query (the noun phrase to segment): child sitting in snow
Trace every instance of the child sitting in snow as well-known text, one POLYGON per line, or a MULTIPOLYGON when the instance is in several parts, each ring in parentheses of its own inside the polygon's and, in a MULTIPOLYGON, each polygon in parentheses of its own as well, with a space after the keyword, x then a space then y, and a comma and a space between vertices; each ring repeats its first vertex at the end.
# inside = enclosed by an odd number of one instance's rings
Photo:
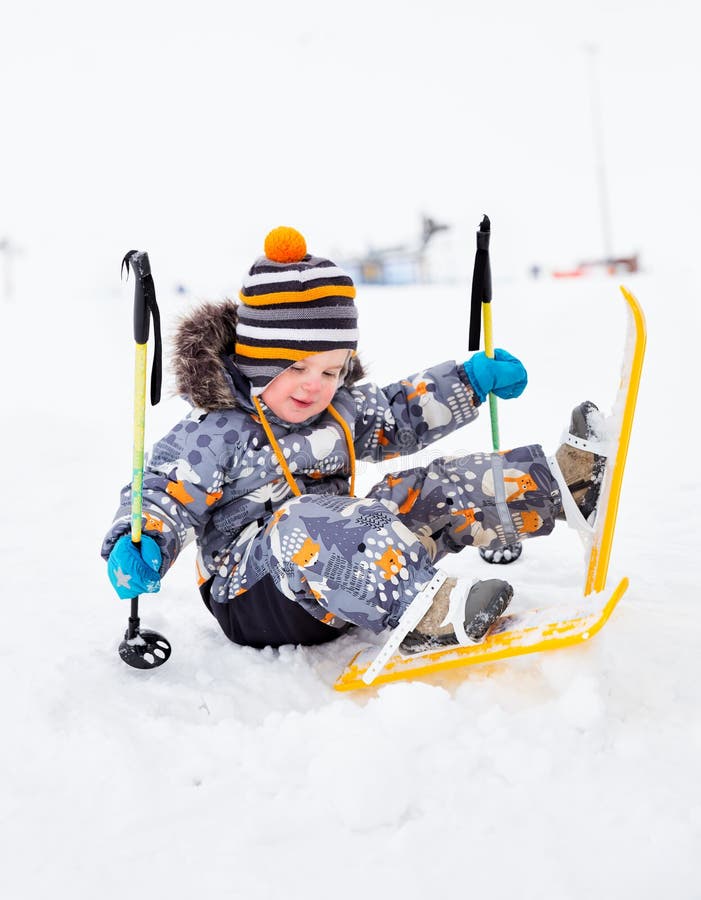
POLYGON ((494 551, 516 541, 551 533, 557 518, 594 514, 603 460, 585 448, 593 430, 593 404, 583 403, 572 413, 571 437, 550 460, 538 444, 500 452, 441 458, 424 467, 388 474, 361 499, 354 495, 355 459, 378 461, 416 452, 475 419, 489 391, 504 399, 520 396, 528 375, 519 359, 500 349, 493 358, 477 352, 466 363, 444 362, 383 388, 358 382, 364 375, 356 353, 358 334, 353 280, 331 261, 308 254, 303 236, 291 228, 276 228, 265 238, 265 255, 255 261, 243 283, 239 303, 206 304, 182 322, 176 337, 175 370, 179 392, 193 404, 192 412, 155 445, 143 478, 143 537, 139 546, 130 541, 131 487, 122 490, 121 506, 101 548, 111 582, 121 598, 159 590, 161 579, 193 534, 198 545, 197 570, 200 593, 229 640, 254 647, 320 643, 333 639, 355 624, 377 633, 397 626, 403 613, 418 597, 428 611, 402 641, 403 652, 481 640, 512 599, 512 586, 498 578, 479 582, 448 577, 433 564, 468 545, 494 551))

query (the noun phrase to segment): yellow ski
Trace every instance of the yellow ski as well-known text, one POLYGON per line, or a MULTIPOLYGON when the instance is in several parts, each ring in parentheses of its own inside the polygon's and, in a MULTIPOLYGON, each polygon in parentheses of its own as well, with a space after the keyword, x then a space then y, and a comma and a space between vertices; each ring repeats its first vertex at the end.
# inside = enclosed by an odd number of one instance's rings
POLYGON ((646 340, 646 329, 643 311, 637 299, 626 288, 621 286, 621 291, 626 302, 628 314, 628 326, 621 380, 613 412, 620 417, 620 430, 612 465, 607 465, 604 476, 600 508, 605 511, 596 523, 585 581, 584 594, 604 589, 606 582, 621 489, 644 359, 646 340))
POLYGON ((363 649, 356 654, 335 684, 335 690, 348 691, 405 679, 421 678, 434 673, 522 655, 574 646, 588 641, 604 626, 630 582, 624 577, 609 596, 605 591, 606 582, 621 489, 644 358, 646 335, 644 315, 636 298, 621 286, 628 313, 628 329, 619 389, 611 417, 618 425, 617 435, 611 440, 612 452, 605 470, 597 519, 592 536, 582 599, 576 606, 559 606, 510 614, 498 620, 486 639, 480 644, 456 647, 403 657, 399 653, 392 656, 376 677, 370 681, 367 674, 379 648, 373 645, 363 649))
MULTIPOLYGON (((438 672, 533 653, 573 646, 587 641, 601 629, 628 586, 628 578, 623 578, 610 598, 600 595, 594 598, 594 602, 583 601, 575 608, 556 607, 543 610, 531 610, 504 616, 497 622, 486 640, 479 644, 458 647, 406 657, 394 655, 373 682, 372 686, 415 677, 421 677, 438 672)), ((359 652, 336 682, 335 690, 344 691, 368 687, 362 677, 373 660, 378 648, 373 646, 359 652)))

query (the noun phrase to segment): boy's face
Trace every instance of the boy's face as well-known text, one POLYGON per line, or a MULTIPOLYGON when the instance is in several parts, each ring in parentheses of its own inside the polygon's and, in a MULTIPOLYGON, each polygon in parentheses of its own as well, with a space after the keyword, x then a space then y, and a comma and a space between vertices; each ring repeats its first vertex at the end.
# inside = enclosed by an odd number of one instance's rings
POLYGON ((349 350, 340 349, 314 354, 294 363, 278 376, 274 378, 262 393, 261 397, 271 411, 282 420, 292 423, 299 423, 323 411, 330 403, 338 387, 339 379, 349 354, 349 350))

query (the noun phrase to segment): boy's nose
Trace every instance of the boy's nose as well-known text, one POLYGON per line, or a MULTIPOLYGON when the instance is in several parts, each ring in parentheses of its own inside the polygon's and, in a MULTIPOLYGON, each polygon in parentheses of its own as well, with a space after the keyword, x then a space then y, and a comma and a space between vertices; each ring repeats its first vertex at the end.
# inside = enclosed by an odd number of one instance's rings
POLYGON ((318 391, 321 383, 319 376, 310 375, 304 380, 303 385, 304 389, 310 392, 314 392, 318 391))

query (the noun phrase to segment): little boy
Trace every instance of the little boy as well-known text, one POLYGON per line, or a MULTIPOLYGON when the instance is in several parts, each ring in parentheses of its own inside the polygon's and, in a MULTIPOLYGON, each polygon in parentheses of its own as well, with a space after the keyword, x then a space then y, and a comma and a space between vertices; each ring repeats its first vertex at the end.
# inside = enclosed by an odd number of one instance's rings
POLYGON ((538 444, 501 452, 439 458, 428 465, 387 475, 362 498, 354 496, 355 459, 378 461, 415 452, 474 420, 490 391, 504 399, 520 396, 528 380, 522 363, 504 350, 474 354, 465 364, 446 361, 383 388, 360 381, 364 374, 356 353, 358 338, 355 288, 349 276, 329 260, 308 254, 303 236, 292 228, 277 228, 265 238, 265 255, 256 260, 244 280, 239 303, 206 304, 181 323, 176 339, 175 368, 178 390, 193 404, 192 412, 155 445, 143 478, 143 541, 135 546, 130 538, 131 487, 122 490, 121 505, 101 548, 111 582, 121 598, 159 590, 161 580, 188 541, 196 539, 198 584, 205 603, 231 641, 255 647, 323 643, 357 624, 376 632, 396 628, 404 612, 415 602, 428 611, 402 641, 403 653, 481 640, 512 599, 512 587, 498 578, 474 583, 448 577, 433 564, 468 545, 493 551, 513 542, 551 533, 557 518, 594 516, 604 461, 595 442, 596 407, 587 402, 574 409, 568 440, 550 460, 538 444))

